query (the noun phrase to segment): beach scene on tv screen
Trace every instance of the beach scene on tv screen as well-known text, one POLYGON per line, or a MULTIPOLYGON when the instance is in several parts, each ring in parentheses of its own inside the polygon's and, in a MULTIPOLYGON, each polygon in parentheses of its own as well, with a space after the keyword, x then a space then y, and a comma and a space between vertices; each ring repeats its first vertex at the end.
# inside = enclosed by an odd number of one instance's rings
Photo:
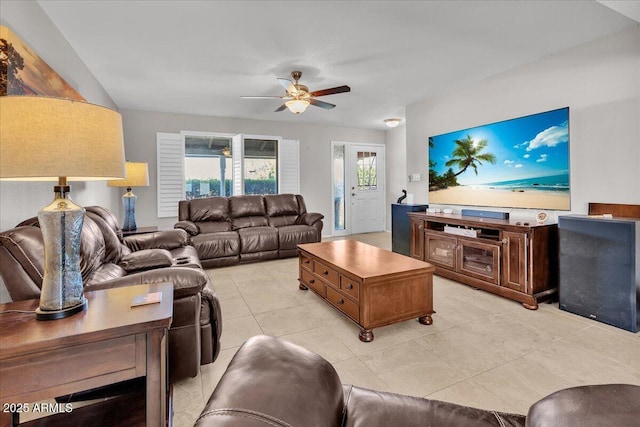
POLYGON ((429 203, 434 204, 563 210, 570 210, 569 133, 569 108, 560 109, 429 137, 429 203))

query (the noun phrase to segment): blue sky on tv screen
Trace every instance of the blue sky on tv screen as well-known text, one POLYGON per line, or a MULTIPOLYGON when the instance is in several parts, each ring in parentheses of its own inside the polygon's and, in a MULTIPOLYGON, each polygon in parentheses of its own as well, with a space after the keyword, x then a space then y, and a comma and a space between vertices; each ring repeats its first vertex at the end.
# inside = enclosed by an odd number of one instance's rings
MULTIPOLYGON (((496 158, 495 165, 485 161, 478 165, 478 176, 471 167, 456 178, 460 185, 476 185, 502 183, 507 181, 522 180, 533 178, 562 176, 562 181, 566 180, 568 186, 569 166, 569 108, 560 109, 453 132, 432 137, 434 147, 429 148, 430 160, 436 162, 435 169, 440 176, 450 168, 444 164, 452 158, 452 152, 455 147, 454 141, 464 139, 469 136, 476 142, 485 139, 489 145, 480 153, 493 153, 496 158)), ((457 173, 461 169, 456 165, 452 165, 453 172, 457 173)))

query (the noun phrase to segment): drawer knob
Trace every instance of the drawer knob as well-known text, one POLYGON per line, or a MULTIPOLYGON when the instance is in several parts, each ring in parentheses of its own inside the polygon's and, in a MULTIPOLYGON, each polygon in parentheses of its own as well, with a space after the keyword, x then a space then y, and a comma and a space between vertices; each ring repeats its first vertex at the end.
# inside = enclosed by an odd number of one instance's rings
POLYGON ((328 269, 327 271, 326 269, 323 273, 324 275, 328 275, 329 273, 328 269))
POLYGON ((315 283, 315 279, 310 279, 309 282, 311 284, 315 283))
POLYGON ((344 304, 344 300, 342 299, 340 299, 336 302, 339 304, 344 304))
POLYGON ((353 285, 351 284, 347 284, 346 289, 353 289, 353 285))
POLYGON ((305 265, 306 264, 309 264, 310 262, 310 260, 304 260, 305 265))

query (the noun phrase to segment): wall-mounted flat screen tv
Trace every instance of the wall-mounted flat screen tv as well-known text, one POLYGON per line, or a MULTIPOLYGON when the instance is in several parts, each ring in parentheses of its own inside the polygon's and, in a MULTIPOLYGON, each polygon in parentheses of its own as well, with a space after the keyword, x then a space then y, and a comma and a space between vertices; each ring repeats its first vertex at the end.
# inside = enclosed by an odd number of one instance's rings
POLYGON ((471 128, 429 137, 429 204, 561 210, 570 210, 569 107, 471 128))

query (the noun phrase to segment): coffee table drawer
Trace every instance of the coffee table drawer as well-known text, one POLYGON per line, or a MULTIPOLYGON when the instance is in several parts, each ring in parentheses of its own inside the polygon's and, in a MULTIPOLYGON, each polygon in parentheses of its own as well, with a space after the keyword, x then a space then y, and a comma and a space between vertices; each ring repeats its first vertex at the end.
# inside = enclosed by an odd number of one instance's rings
POLYGON ((359 300, 359 283, 345 276, 340 276, 340 290, 357 300, 359 300))
POLYGON ((326 287, 323 282, 316 278, 316 276, 303 268, 299 271, 301 271, 301 279, 304 285, 313 289, 317 293, 324 298, 326 297, 326 287))
POLYGON ((311 271, 313 271, 313 260, 307 256, 303 254, 300 254, 299 258, 299 262, 300 266, 311 271))
POLYGON ((331 284, 338 290, 340 283, 340 278, 339 273, 335 270, 331 268, 316 260, 314 263, 314 271, 317 275, 331 284))
POLYGON ((326 288, 326 297, 329 302, 336 307, 341 311, 356 321, 359 321, 359 306, 344 296, 330 288, 326 288))

